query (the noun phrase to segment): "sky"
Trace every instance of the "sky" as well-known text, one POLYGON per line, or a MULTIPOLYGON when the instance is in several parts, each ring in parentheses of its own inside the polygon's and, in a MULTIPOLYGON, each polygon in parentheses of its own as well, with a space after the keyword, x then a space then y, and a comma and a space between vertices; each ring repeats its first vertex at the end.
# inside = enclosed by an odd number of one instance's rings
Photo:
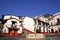
POLYGON ((60 12, 60 0, 0 0, 0 17, 5 14, 12 14, 18 16, 30 16, 31 17, 43 15, 48 13, 49 14, 54 14, 58 12, 60 12))

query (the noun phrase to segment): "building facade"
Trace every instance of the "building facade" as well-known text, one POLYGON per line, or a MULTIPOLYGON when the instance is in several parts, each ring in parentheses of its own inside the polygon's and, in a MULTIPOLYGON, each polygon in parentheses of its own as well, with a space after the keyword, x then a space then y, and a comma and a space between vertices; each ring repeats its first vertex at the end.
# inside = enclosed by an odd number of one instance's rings
POLYGON ((24 17, 12 15, 4 15, 2 18, 2 23, 4 27, 3 26, 3 30, 2 28, 4 34, 9 35, 7 34, 12 35, 18 35, 23 34, 23 31, 27 31, 29 33, 60 33, 60 12, 53 15, 48 16, 50 17, 41 16, 29 17, 25 16, 27 17, 24 17))

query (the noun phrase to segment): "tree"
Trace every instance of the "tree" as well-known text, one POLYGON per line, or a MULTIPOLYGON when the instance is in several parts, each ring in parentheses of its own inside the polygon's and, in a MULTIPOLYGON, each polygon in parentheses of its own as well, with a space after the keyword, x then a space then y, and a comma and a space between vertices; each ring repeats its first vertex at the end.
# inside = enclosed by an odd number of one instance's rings
POLYGON ((49 14, 44 14, 46 15, 42 15, 47 18, 53 15, 49 14))

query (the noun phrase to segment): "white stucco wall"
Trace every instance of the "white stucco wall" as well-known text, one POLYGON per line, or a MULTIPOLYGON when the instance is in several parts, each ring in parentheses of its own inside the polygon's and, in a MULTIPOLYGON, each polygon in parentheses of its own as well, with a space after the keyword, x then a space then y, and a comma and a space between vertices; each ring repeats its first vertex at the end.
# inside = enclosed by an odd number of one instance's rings
POLYGON ((10 19, 11 18, 9 17, 14 18, 19 20, 19 17, 12 15, 5 15, 3 19, 6 20, 6 19, 10 19))
POLYGON ((34 22, 33 18, 27 17, 25 17, 23 21, 23 28, 25 28, 30 31, 33 32, 34 32, 34 29, 35 25, 34 27, 35 22, 34 22))

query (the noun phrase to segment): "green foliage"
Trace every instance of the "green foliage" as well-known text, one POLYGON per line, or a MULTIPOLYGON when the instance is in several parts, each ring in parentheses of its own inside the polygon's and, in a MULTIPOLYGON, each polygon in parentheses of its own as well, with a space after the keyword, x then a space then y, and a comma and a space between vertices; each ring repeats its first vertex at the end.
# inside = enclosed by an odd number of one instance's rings
POLYGON ((46 15, 42 15, 47 18, 53 15, 49 14, 44 14, 46 15))

